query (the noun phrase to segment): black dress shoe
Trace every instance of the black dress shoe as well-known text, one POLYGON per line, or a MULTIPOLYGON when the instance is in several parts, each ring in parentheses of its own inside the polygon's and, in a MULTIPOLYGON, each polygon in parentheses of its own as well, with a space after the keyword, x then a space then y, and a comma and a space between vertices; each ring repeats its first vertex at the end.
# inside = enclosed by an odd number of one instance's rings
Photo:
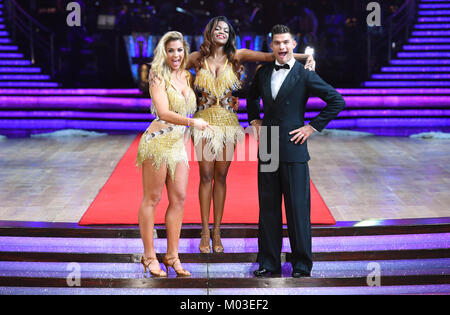
POLYGON ((311 276, 310 273, 302 271, 293 271, 292 276, 294 278, 310 277, 311 276))
POLYGON ((254 271, 254 275, 257 277, 269 276, 269 275, 273 276, 277 275, 281 275, 281 269, 280 269, 273 271, 264 268, 260 268, 260 269, 254 271))

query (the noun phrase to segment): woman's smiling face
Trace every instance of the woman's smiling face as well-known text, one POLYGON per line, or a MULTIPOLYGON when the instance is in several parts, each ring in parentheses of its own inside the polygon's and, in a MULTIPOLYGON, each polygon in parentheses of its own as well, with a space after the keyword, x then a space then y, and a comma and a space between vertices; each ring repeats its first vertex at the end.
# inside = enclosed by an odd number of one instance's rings
POLYGON ((183 61, 184 55, 184 50, 183 43, 179 40, 172 40, 166 44, 166 51, 167 57, 166 61, 172 70, 176 70, 180 69, 181 66, 183 61))
POLYGON ((229 27, 227 23, 223 21, 219 21, 214 29, 213 28, 212 37, 214 42, 220 45, 224 45, 228 42, 229 36, 229 27))

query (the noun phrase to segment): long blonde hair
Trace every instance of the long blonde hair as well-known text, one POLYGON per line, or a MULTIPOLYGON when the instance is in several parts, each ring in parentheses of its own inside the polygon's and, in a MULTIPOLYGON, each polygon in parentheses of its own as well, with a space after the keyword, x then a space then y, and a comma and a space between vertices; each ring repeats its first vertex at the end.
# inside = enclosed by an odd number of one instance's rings
POLYGON ((149 79, 150 83, 152 82, 152 78, 156 77, 165 83, 165 85, 169 84, 171 76, 171 69, 167 62, 167 58, 166 47, 169 42, 178 40, 182 42, 184 50, 184 55, 182 63, 180 67, 181 70, 185 70, 187 65, 189 54, 189 46, 181 33, 176 31, 170 31, 163 35, 159 42, 154 51, 154 58, 151 64, 150 76, 149 79))

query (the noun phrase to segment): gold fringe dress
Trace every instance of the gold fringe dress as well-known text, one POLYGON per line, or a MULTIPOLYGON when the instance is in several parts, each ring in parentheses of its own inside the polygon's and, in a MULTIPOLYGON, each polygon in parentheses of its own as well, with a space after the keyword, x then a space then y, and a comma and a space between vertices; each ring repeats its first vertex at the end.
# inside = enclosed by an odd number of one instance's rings
POLYGON ((244 131, 239 122, 238 117, 232 106, 232 91, 241 88, 241 82, 227 60, 222 72, 216 78, 211 72, 205 59, 205 68, 200 69, 196 75, 194 83, 194 87, 197 93, 198 101, 197 111, 193 117, 202 119, 209 123, 214 130, 214 132, 207 128, 203 131, 192 128, 192 134, 195 146, 205 139, 210 148, 214 158, 221 154, 226 143, 231 143, 235 144, 244 138, 244 131))
MULTIPOLYGON (((140 140, 136 162, 137 167, 141 167, 143 162, 148 159, 152 159, 152 163, 158 170, 161 165, 165 164, 172 179, 174 180, 176 167, 179 162, 183 162, 189 167, 187 155, 185 147, 184 134, 186 130, 186 126, 171 124, 159 118, 155 107, 151 106, 151 111, 156 117, 142 136, 140 140)), ((186 99, 182 93, 175 88, 172 83, 166 84, 166 90, 170 110, 186 117, 194 113, 197 106, 195 92, 189 86, 189 95, 186 99)), ((191 75, 187 70, 188 79, 191 75)))

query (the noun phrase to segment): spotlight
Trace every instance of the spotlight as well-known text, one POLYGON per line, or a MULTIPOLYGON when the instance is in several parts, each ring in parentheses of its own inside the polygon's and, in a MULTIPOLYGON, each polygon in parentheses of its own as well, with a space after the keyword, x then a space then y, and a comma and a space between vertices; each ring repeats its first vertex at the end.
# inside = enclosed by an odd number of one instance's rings
POLYGON ((311 46, 307 46, 304 53, 310 55, 314 55, 314 48, 310 47, 311 46))

